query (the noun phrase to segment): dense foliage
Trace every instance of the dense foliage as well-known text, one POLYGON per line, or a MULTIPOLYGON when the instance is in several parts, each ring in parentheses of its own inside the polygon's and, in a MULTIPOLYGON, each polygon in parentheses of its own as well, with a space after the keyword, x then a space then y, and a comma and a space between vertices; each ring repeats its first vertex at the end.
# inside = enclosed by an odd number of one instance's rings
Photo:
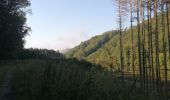
POLYGON ((30 1, 28 0, 0 0, 0 59, 10 59, 17 58, 18 53, 20 52, 24 45, 24 38, 27 34, 30 29, 30 28, 26 26, 26 13, 25 8, 29 6, 30 5, 30 1))
POLYGON ((98 36, 96 36, 87 41, 83 42, 78 46, 73 49, 72 49, 68 51, 66 56, 71 57, 75 57, 81 59, 85 58, 86 57, 87 57, 95 52, 99 49, 103 47, 105 44, 106 43, 111 39, 118 34, 118 31, 114 30, 116 31, 111 31, 107 32, 102 35, 98 36))
POLYGON ((61 52, 60 54, 58 50, 58 52, 53 50, 43 49, 35 49, 32 48, 28 49, 24 49, 20 52, 19 57, 19 59, 23 59, 21 60, 26 59, 56 59, 61 58, 59 59, 64 58, 64 56, 63 54, 62 56, 61 52))

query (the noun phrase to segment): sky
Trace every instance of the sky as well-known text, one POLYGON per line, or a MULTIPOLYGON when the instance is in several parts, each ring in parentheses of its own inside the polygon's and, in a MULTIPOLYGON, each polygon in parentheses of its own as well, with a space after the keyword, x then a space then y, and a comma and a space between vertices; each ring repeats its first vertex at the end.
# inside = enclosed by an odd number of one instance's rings
POLYGON ((104 32, 116 29, 117 25, 116 24, 116 19, 117 19, 114 8, 112 0, 31 0, 31 4, 30 9, 32 9, 32 14, 28 14, 27 17, 27 24, 32 30, 26 38, 26 43, 25 48, 44 48, 57 50, 61 50, 69 48, 73 48, 75 46, 79 44, 83 41, 87 40, 93 36, 101 34, 104 32))

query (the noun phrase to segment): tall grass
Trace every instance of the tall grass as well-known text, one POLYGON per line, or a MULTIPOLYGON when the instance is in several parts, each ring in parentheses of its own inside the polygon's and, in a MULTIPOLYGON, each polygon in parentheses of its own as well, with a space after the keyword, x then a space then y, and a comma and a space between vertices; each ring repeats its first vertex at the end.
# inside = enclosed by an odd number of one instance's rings
POLYGON ((140 88, 134 88, 132 82, 128 80, 126 82, 125 80, 125 85, 122 85, 121 82, 120 77, 115 77, 115 73, 111 72, 102 71, 96 66, 84 61, 78 61, 74 59, 60 59, 58 60, 49 61, 47 60, 36 60, 22 61, 16 65, 16 67, 13 73, 13 88, 14 96, 15 100, 150 100, 143 92, 140 88))

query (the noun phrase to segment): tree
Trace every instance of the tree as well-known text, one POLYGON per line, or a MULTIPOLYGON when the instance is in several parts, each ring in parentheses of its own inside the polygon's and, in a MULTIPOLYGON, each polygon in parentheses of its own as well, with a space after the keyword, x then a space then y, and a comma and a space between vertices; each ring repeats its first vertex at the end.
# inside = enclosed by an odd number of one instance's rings
POLYGON ((142 68, 141 55, 141 37, 140 32, 141 34, 140 29, 140 18, 139 14, 140 10, 139 12, 140 7, 140 3, 139 0, 137 0, 137 6, 136 7, 137 11, 136 15, 137 13, 137 26, 138 40, 138 55, 139 67, 139 71, 140 75, 139 73, 140 81, 141 86, 143 84, 142 79, 142 68))
POLYGON ((154 75, 153 72, 153 68, 152 64, 153 66, 152 61, 153 63, 152 56, 152 44, 151 46, 152 43, 151 38, 152 40, 151 36, 152 38, 152 33, 151 26, 152 22, 151 24, 151 16, 152 8, 151 10, 152 5, 151 4, 151 0, 147 0, 147 26, 148 40, 148 60, 149 74, 149 80, 148 84, 150 84, 150 85, 149 89, 150 88, 150 92, 152 88, 150 87, 153 87, 153 85, 154 85, 152 81, 154 81, 151 79, 155 79, 151 77, 154 75))
POLYGON ((168 81, 167 77, 168 79, 167 70, 167 57, 166 59, 167 55, 166 50, 167 41, 166 43, 166 38, 164 37, 166 37, 165 22, 165 13, 164 9, 165 7, 164 0, 161 0, 161 9, 162 15, 161 13, 162 20, 161 18, 162 30, 162 34, 163 34, 162 38, 163 44, 162 43, 163 53, 163 62, 165 77, 164 75, 165 79, 165 93, 166 95, 165 96, 166 100, 168 100, 168 81))
POLYGON ((127 8, 127 1, 125 0, 116 0, 116 5, 118 8, 117 7, 118 13, 118 17, 119 31, 120 36, 119 40, 120 46, 120 66, 122 79, 122 83, 124 83, 124 63, 123 48, 123 23, 125 18, 127 14, 126 12, 127 8))
POLYGON ((17 58, 18 53, 23 49, 25 41, 24 42, 24 38, 28 33, 30 29, 26 24, 26 13, 27 13, 24 9, 30 5, 30 1, 28 0, 1 0, 0 3, 0 59, 12 59, 17 58))
POLYGON ((144 10, 145 6, 144 1, 142 0, 140 0, 140 8, 141 12, 140 10, 141 14, 141 20, 142 24, 141 22, 141 27, 142 31, 141 29, 142 37, 142 42, 141 40, 142 48, 142 65, 143 71, 142 69, 143 75, 142 73, 143 77, 143 83, 144 87, 143 85, 144 89, 146 88, 146 83, 145 85, 146 81, 146 69, 145 56, 145 23, 144 22, 145 18, 145 14, 144 16, 145 12, 145 8, 144 10))
POLYGON ((135 58, 135 54, 134 43, 134 39, 133 26, 133 12, 134 8, 133 7, 134 1, 132 0, 130 0, 130 15, 131 29, 131 40, 132 54, 132 64, 133 76, 135 86, 136 84, 136 77, 135 73, 136 75, 135 70, 135 60, 134 62, 135 58))
POLYGON ((157 91, 159 98, 160 96, 160 74, 158 73, 160 73, 159 58, 159 47, 158 38, 159 40, 158 36, 159 38, 158 33, 159 33, 158 30, 158 11, 157 13, 158 9, 158 1, 156 0, 154 0, 154 7, 155 21, 155 49, 156 53, 155 54, 156 58, 155 56, 156 66, 156 77, 157 91))
POLYGON ((153 59, 154 61, 153 52, 153 42, 152 44, 153 39, 152 36, 153 38, 152 34, 153 36, 152 25, 153 24, 152 17, 152 12, 153 8, 152 10, 153 4, 152 0, 149 0, 149 12, 150 12, 149 16, 150 22, 149 26, 150 30, 149 28, 150 32, 149 34, 150 36, 150 40, 149 38, 150 42, 150 46, 149 44, 150 48, 150 58, 151 68, 151 72, 152 84, 153 91, 155 88, 154 89, 155 82, 155 77, 154 79, 155 75, 154 67, 154 63, 153 59))

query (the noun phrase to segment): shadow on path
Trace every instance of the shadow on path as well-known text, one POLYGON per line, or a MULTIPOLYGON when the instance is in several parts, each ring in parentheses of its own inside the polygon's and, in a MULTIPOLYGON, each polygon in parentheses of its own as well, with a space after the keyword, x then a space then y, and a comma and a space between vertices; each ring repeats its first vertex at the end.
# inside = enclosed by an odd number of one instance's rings
POLYGON ((6 75, 0 86, 0 100, 11 100, 12 98, 12 89, 11 91, 12 87, 11 81, 12 79, 12 72, 10 69, 6 74, 6 75))

